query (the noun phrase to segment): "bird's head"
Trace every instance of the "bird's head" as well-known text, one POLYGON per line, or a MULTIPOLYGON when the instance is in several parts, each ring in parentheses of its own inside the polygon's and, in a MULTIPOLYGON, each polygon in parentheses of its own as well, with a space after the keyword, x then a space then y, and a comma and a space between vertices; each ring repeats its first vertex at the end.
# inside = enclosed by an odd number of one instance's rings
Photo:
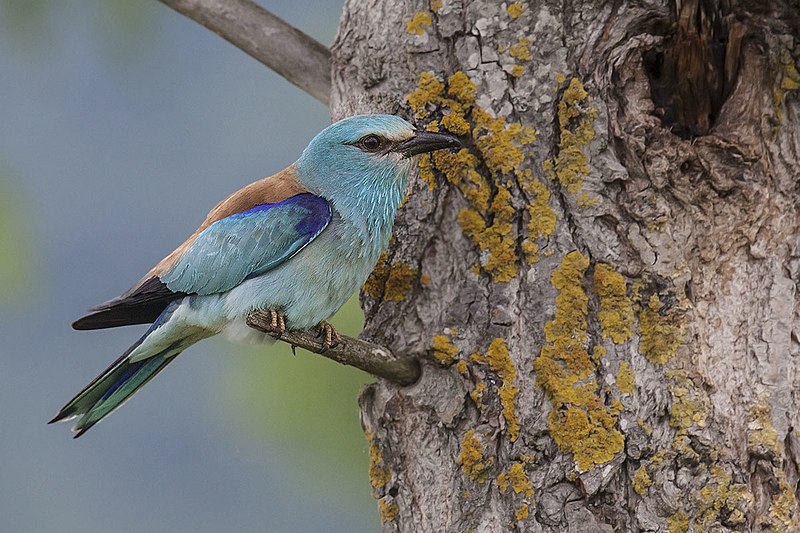
POLYGON ((412 168, 414 156, 441 149, 461 147, 461 143, 455 137, 444 134, 417 130, 407 121, 394 115, 376 114, 372 115, 357 115, 339 121, 322 130, 309 144, 297 162, 298 179, 312 192, 336 201, 341 195, 369 196, 373 194, 398 196, 397 203, 401 200, 406 188, 408 176, 412 168))

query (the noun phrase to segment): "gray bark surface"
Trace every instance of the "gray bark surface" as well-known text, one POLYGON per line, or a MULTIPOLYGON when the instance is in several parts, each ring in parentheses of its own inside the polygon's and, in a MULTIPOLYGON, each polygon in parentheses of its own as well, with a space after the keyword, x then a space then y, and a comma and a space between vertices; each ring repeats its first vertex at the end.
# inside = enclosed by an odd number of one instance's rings
POLYGON ((537 1, 507 4, 490 1, 399 2, 347 1, 333 52, 332 114, 335 119, 358 112, 400 112, 426 124, 462 115, 470 124, 472 167, 484 179, 468 183, 443 161, 434 160, 436 183, 417 180, 396 221, 395 238, 363 295, 366 318, 365 339, 422 360, 422 378, 405 388, 382 380, 364 389, 360 402, 372 463, 370 473, 385 532, 500 531, 560 532, 663 531, 798 531, 800 308, 797 287, 800 271, 799 5, 793 1, 537 1), (406 100, 426 70, 444 86, 428 104, 406 100), (463 72, 476 87, 475 103, 457 99, 457 72, 463 72), (515 123, 536 130, 534 142, 514 128, 515 123))

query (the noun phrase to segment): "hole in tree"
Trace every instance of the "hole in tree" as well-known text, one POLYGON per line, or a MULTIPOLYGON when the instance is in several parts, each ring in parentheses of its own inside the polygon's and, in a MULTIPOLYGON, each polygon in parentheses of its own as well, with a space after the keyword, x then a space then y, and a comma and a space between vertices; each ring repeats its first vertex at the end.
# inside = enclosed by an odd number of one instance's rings
POLYGON ((744 34, 744 26, 736 21, 733 16, 713 0, 684 0, 678 13, 673 35, 667 38, 659 49, 648 51, 643 56, 644 66, 650 82, 651 98, 663 125, 682 138, 692 138, 707 134, 713 126, 725 101, 733 88, 738 70, 742 38, 744 34))

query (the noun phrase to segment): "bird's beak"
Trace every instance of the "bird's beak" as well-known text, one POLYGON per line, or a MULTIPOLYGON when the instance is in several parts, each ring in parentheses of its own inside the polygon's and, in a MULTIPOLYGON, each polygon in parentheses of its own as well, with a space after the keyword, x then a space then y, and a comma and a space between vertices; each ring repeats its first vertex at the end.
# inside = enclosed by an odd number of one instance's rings
POLYGON ((418 129, 413 137, 400 143, 395 147, 394 151, 401 153, 404 157, 411 157, 420 154, 447 148, 458 148, 462 147, 461 141, 452 135, 430 132, 418 129))

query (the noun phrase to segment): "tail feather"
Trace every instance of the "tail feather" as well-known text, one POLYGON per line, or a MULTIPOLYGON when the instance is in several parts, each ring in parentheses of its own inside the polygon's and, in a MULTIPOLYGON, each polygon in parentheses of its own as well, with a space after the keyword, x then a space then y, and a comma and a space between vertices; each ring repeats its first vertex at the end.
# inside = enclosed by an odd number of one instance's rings
POLYGON ((103 395, 105 390, 121 375, 120 369, 125 369, 129 365, 125 365, 126 360, 131 352, 140 345, 146 337, 146 334, 136 342, 124 353, 85 387, 63 407, 53 419, 47 423, 50 424, 70 420, 88 411, 103 395))
POLYGON ((130 397, 148 382, 181 352, 165 355, 158 355, 146 360, 127 365, 123 375, 119 377, 103 395, 80 419, 72 429, 74 433, 74 438, 78 438, 98 422, 125 403, 130 397))
POLYGON ((136 347, 137 343, 62 408, 59 412, 49 423, 53 423, 81 417, 72 429, 75 438, 79 437, 94 425, 119 407, 157 374, 180 353, 183 347, 173 347, 149 358, 131 363, 127 354, 136 347))
POLYGON ((49 423, 53 423, 81 417, 72 429, 77 438, 124 403, 190 345, 209 335, 205 330, 172 323, 170 319, 178 304, 173 302, 161 314, 144 335, 121 356, 64 406, 49 423))

